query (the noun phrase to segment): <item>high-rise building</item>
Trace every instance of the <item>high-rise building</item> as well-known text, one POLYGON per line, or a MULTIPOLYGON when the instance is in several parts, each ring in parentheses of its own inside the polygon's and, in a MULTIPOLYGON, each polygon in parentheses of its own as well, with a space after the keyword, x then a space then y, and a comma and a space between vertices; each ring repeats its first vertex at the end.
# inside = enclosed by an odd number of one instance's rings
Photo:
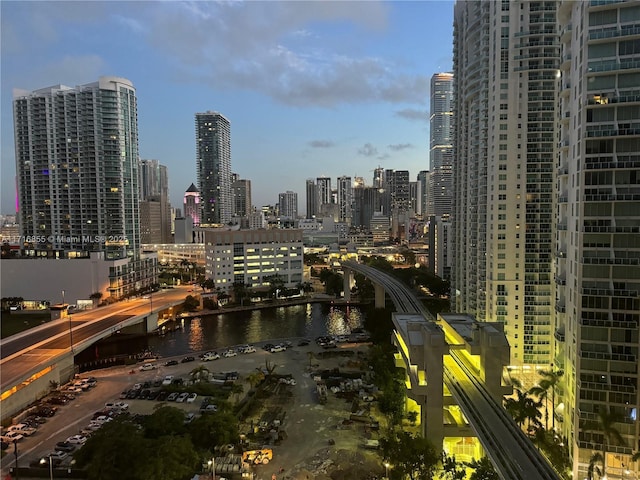
POLYGON ((556 235, 551 247, 555 293, 555 355, 552 361, 554 371, 564 373, 560 379, 562 388, 557 389, 555 410, 561 412, 563 422, 554 423, 568 443, 573 457, 573 478, 586 478, 594 452, 603 452, 604 465, 598 465, 609 478, 638 478, 638 463, 631 458, 640 443, 638 428, 638 338, 640 319, 640 76, 640 4, 636 2, 579 2, 561 1, 558 8, 562 60, 557 80, 558 94, 552 98, 559 103, 556 167, 556 235), (618 441, 607 432, 617 432, 622 437, 618 441))
POLYGON ((292 191, 288 191, 279 194, 278 204, 280 217, 284 217, 292 219, 296 219, 298 211, 298 204, 297 193, 292 191))
POLYGON ((318 204, 319 200, 319 195, 318 188, 316 184, 313 179, 306 179, 306 218, 309 219, 313 218, 317 216, 319 212, 319 208, 318 204))
POLYGON ((470 313, 480 320, 502 323, 511 347, 511 364, 517 367, 531 365, 548 367, 552 361, 553 328, 552 279, 553 210, 556 97, 556 81, 560 64, 559 38, 556 32, 556 2, 498 2, 485 0, 472 2, 458 1, 455 6, 454 21, 455 128, 454 157, 455 206, 452 281, 455 311, 470 313))
POLYGON ((73 88, 59 85, 32 91, 14 91, 14 114, 16 165, 19 201, 19 219, 22 235, 46 240, 32 242, 31 251, 104 251, 107 259, 138 257, 140 240, 138 175, 138 131, 136 90, 129 80, 117 77, 101 77, 98 81, 73 88))
POLYGON ((200 221, 201 208, 200 207, 200 194, 196 186, 192 183, 189 187, 185 192, 183 199, 183 203, 184 217, 190 217, 194 226, 199 226, 201 222, 200 221))
POLYGON ((318 206, 319 210, 324 204, 329 204, 334 203, 332 199, 332 195, 331 178, 327 177, 317 177, 316 182, 318 193, 318 206))
POLYGON ((246 179, 238 179, 232 183, 232 192, 234 208, 233 212, 235 216, 243 217, 248 216, 253 210, 252 206, 251 185, 251 181, 246 179))
POLYGON ((209 111, 205 113, 196 113, 195 117, 196 131, 196 154, 198 185, 201 201, 201 210, 200 221, 202 225, 225 224, 230 221, 233 210, 233 202, 231 192, 231 154, 230 121, 220 113, 209 111))
POLYGON ((351 225, 352 217, 353 190, 351 177, 345 176, 337 177, 337 203, 339 210, 339 215, 338 220, 347 224, 347 225, 351 225))
POLYGON ((141 160, 139 164, 140 198, 141 243, 160 243, 165 244, 172 242, 171 207, 169 199, 168 174, 166 166, 162 165, 156 160, 141 160), (154 222, 150 224, 145 222, 154 222))
POLYGON ((454 78, 452 73, 438 73, 433 75, 431 79, 430 102, 430 166, 429 183, 430 199, 427 209, 427 216, 437 216, 446 220, 451 214, 453 200, 452 195, 453 140, 452 135, 453 101, 453 90, 454 78))
POLYGON ((427 206, 428 193, 429 177, 429 171, 427 170, 425 171, 420 171, 417 176, 417 181, 418 185, 417 190, 417 208, 416 213, 426 218, 427 206))

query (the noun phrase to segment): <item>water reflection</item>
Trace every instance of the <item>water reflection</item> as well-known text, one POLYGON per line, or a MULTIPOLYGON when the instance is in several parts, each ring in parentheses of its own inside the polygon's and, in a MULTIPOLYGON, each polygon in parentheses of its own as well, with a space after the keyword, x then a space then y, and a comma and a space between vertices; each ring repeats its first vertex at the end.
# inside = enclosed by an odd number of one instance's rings
MULTIPOLYGON (((161 336, 109 339, 99 344, 100 358, 121 354, 135 354, 147 348, 163 357, 184 355, 194 352, 223 349, 230 346, 248 343, 258 343, 270 340, 282 340, 297 337, 305 337, 312 340, 319 336, 330 334, 335 335, 345 335, 362 326, 364 320, 362 312, 355 308, 340 308, 323 304, 309 304, 305 305, 224 314, 217 316, 203 316, 199 318, 181 320, 182 329, 161 336)), ((93 349, 87 349, 82 355, 81 362, 97 360, 93 349)))

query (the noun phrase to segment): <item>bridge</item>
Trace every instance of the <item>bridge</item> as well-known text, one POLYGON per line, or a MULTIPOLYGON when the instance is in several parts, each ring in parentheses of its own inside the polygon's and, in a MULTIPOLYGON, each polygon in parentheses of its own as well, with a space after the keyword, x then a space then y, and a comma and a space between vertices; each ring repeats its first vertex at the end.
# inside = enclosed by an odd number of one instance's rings
POLYGON ((137 331, 144 333, 156 330, 164 313, 173 307, 183 303, 189 287, 180 287, 173 289, 155 293, 151 297, 122 302, 92 310, 74 313, 65 318, 48 322, 42 325, 4 339, 0 343, 0 400, 2 404, 2 416, 1 421, 5 421, 49 392, 50 382, 65 383, 75 374, 74 355, 90 346, 100 339, 108 337, 122 331, 137 331))
POLYGON ((415 386, 426 412, 425 419, 428 425, 426 437, 432 440, 440 449, 446 430, 441 421, 446 394, 443 385, 459 406, 502 480, 559 480, 559 476, 501 405, 502 396, 507 391, 501 384, 502 369, 497 364, 480 366, 469 352, 482 348, 473 338, 481 338, 488 348, 500 348, 496 333, 500 333, 493 325, 480 322, 471 322, 459 315, 454 315, 449 323, 436 320, 426 309, 413 292, 397 279, 377 269, 351 261, 346 261, 341 263, 344 271, 345 297, 350 289, 353 272, 362 273, 374 283, 376 295, 376 306, 384 305, 384 298, 380 298, 381 293, 386 292, 394 303, 397 313, 393 318, 396 329, 396 342, 408 368, 407 373, 411 381, 411 389, 415 386), (410 347, 417 342, 421 348, 410 347), (416 360, 415 356, 422 365, 415 365, 416 360))

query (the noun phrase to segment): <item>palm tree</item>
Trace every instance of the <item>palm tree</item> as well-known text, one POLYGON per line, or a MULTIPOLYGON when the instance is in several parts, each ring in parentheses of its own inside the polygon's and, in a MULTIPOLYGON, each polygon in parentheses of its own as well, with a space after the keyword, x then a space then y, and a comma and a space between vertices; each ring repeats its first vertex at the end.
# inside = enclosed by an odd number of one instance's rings
POLYGON ((597 421, 590 421, 585 424, 584 430, 601 433, 603 437, 602 444, 602 453, 598 452, 593 455, 590 462, 589 471, 591 476, 594 471, 602 476, 606 476, 606 458, 609 446, 615 444, 625 447, 625 442, 619 431, 615 428, 614 424, 620 420, 619 415, 608 411, 598 411, 598 417, 597 421), (602 463, 602 468, 601 474, 597 467, 597 463, 602 463))
POLYGON ((591 456, 588 469, 588 473, 587 480, 594 480, 593 474, 596 473, 600 479, 603 475, 604 469, 604 459, 601 453, 597 452, 591 456), (602 471, 598 466, 600 463, 602 466, 602 471))
POLYGON ((549 391, 551 391, 552 411, 552 430, 555 431, 555 398, 556 388, 560 382, 560 380, 565 373, 561 370, 543 370, 538 373, 544 378, 538 384, 530 389, 529 393, 536 395, 541 402, 544 402, 545 408, 545 429, 548 429, 548 409, 547 402, 549 395, 549 391))
POLYGON ((204 380, 207 380, 209 377, 209 371, 204 365, 200 365, 194 369, 190 372, 190 376, 192 380, 193 383, 199 383, 204 380))

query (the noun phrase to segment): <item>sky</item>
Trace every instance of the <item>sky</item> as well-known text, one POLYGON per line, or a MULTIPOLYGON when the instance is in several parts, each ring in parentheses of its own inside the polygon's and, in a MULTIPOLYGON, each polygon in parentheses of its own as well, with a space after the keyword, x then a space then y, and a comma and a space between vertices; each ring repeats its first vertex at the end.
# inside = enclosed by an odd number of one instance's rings
POLYGON ((201 1, 0 1, 1 209, 4 214, 15 213, 15 159, 12 104, 14 89, 31 90, 60 84, 72 87, 97 81, 100 76, 120 76, 133 81, 138 101, 139 149, 141 159, 156 159, 168 168, 171 205, 182 208, 182 194, 196 179, 195 112, 218 111, 231 122, 231 170, 252 183, 253 205, 272 205, 278 202, 278 192, 297 191, 301 215, 305 213, 305 181, 309 178, 339 176, 361 176, 369 186, 375 167, 409 171, 413 181, 419 171, 429 169, 429 85, 432 74, 452 70, 453 1, 201 1))

